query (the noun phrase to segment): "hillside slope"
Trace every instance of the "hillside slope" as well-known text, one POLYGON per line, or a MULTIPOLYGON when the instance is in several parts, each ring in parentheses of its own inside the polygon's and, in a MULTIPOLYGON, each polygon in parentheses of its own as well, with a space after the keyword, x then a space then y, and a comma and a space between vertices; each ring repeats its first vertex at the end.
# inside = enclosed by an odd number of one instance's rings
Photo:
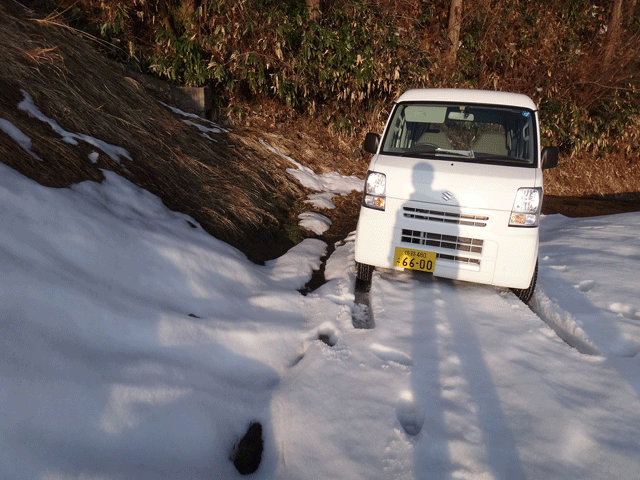
MULTIPOLYGON (((284 170, 292 166, 286 159, 267 150, 259 141, 274 145, 286 155, 294 148, 298 157, 307 158, 314 167, 362 175, 357 162, 346 168, 339 161, 348 146, 318 140, 303 129, 284 126, 291 134, 285 138, 268 121, 260 122, 259 128, 243 127, 229 128, 177 114, 160 101, 169 99, 152 96, 118 64, 108 60, 96 48, 95 41, 74 30, 48 19, 38 18, 11 1, 0 6, 0 118, 30 139, 30 152, 0 129, 0 161, 46 186, 66 187, 84 180, 103 181, 102 169, 113 171, 158 196, 170 208, 190 215, 211 234, 240 249, 251 259, 258 262, 279 256, 308 233, 297 227, 297 212, 310 207, 302 203, 306 191, 284 170), (96 148, 100 141, 125 150, 129 155, 110 156, 107 149, 96 148), (43 118, 36 118, 24 105, 31 103, 43 118)), ((357 203, 355 197, 342 200, 347 206, 357 203)))

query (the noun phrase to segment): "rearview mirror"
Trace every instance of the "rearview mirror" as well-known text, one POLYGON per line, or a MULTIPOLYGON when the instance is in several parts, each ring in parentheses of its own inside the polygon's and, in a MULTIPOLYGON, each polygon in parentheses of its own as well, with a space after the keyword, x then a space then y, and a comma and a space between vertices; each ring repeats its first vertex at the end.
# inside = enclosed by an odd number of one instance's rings
POLYGON ((555 168, 558 163, 559 152, 558 151, 558 147, 544 147, 542 150, 541 155, 542 169, 546 169, 555 168))
POLYGON ((369 153, 376 154, 378 149, 380 140, 380 135, 373 133, 367 133, 364 143, 364 150, 369 153))
POLYGON ((458 112, 454 111, 451 111, 448 116, 449 120, 467 121, 471 121, 470 122, 474 121, 474 115, 463 111, 458 112))

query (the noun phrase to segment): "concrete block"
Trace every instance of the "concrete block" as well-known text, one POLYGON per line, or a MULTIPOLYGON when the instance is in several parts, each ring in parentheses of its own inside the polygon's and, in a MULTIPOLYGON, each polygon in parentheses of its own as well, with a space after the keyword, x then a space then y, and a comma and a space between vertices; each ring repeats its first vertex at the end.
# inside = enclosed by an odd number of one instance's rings
POLYGON ((213 95, 210 86, 200 87, 179 87, 171 86, 171 95, 177 106, 179 108, 187 112, 196 114, 204 118, 210 118, 213 106, 213 95))

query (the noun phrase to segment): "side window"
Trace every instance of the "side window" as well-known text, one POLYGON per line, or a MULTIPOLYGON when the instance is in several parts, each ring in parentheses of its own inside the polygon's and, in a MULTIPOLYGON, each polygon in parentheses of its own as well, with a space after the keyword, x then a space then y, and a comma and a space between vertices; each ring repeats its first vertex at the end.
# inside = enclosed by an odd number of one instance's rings
POLYGON ((389 152, 402 152, 406 141, 406 130, 405 132, 406 122, 404 112, 404 106, 400 105, 396 109, 388 132, 386 136, 384 145, 383 146, 383 150, 389 152))
POLYGON ((530 114, 526 112, 528 114, 512 114, 507 117, 508 122, 507 139, 507 144, 510 156, 516 158, 532 162, 533 160, 533 127, 530 114))

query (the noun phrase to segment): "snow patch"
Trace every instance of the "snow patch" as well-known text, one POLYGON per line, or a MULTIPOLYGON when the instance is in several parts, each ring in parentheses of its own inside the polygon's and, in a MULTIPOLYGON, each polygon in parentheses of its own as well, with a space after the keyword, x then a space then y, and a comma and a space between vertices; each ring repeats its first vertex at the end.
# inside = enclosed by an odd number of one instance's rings
POLYGON ((315 207, 321 209, 334 209, 335 205, 332 200, 336 195, 335 193, 331 192, 322 192, 324 193, 309 194, 305 203, 310 203, 315 207))
POLYGON ((319 213, 315 212, 304 212, 299 214, 300 222, 299 221, 300 226, 309 230, 318 235, 322 234, 329 229, 332 223, 329 218, 319 213))
POLYGON ((11 122, 3 118, 0 118, 0 130, 7 134, 10 137, 27 153, 32 157, 39 161, 43 161, 40 157, 31 150, 31 139, 26 135, 18 128, 11 122))
POLYGON ((71 133, 65 130, 54 120, 43 114, 34 103, 32 97, 26 91, 21 90, 25 98, 18 104, 18 109, 25 111, 30 116, 48 124, 57 134, 61 136, 63 141, 72 145, 77 145, 79 140, 83 141, 101 150, 115 162, 120 164, 120 157, 124 157, 129 160, 133 160, 127 150, 121 147, 112 145, 106 142, 84 134, 71 133))

